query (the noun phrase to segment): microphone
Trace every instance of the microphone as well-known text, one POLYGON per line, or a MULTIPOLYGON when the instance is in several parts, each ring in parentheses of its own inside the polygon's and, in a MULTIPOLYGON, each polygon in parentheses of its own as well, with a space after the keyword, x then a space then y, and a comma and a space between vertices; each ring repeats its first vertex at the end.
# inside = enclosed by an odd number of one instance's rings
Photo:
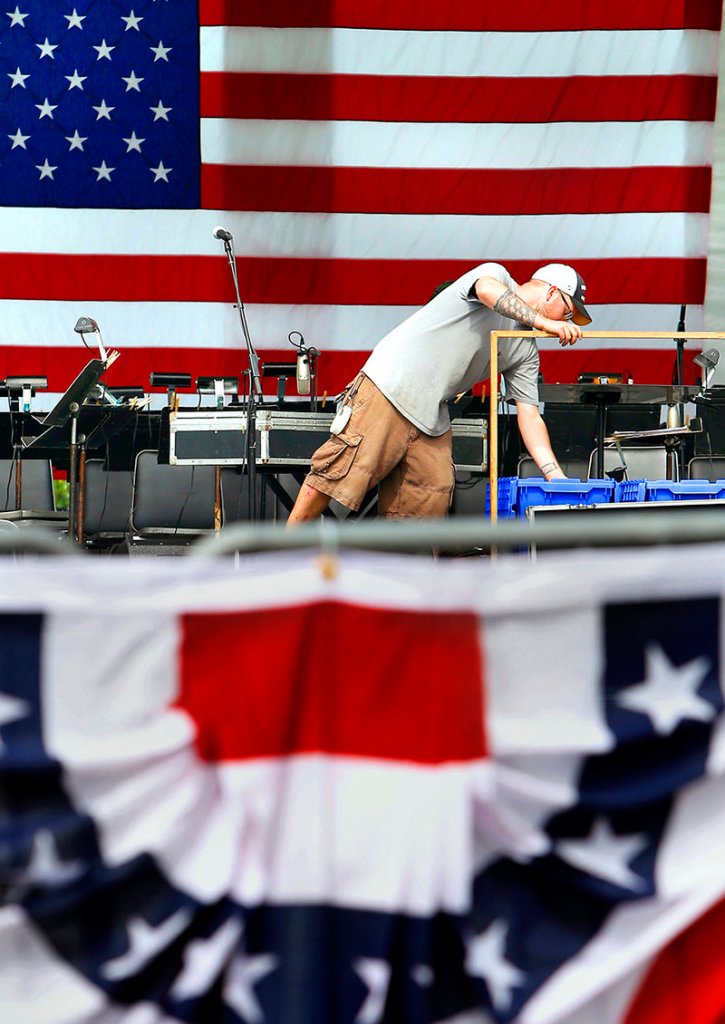
POLYGON ((308 352, 301 347, 297 355, 296 375, 296 382, 297 390, 299 395, 308 395, 310 392, 310 365, 308 352))
POLYGON ((216 238, 225 242, 231 242, 233 238, 232 233, 225 229, 221 226, 216 226, 213 230, 212 235, 216 238))

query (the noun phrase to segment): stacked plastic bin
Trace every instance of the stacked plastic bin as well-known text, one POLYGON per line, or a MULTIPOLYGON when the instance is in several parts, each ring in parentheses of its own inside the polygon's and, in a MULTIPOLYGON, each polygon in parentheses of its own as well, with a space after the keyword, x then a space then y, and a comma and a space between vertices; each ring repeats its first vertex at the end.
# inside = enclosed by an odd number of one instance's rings
MULTIPOLYGON (((498 479, 498 519, 515 518, 526 518, 527 508, 553 505, 577 507, 611 503, 614 499, 615 483, 611 480, 593 480, 583 481, 570 479, 546 481, 544 477, 520 479, 515 477, 498 479)), ((486 515, 490 517, 490 487, 487 491, 486 506, 486 515)))

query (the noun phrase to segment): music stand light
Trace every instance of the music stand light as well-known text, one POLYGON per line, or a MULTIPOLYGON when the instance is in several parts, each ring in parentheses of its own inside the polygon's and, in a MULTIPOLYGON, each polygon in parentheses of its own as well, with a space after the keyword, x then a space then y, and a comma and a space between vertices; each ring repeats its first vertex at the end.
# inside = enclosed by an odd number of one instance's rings
POLYGON ((703 387, 704 391, 708 391, 710 375, 719 361, 720 353, 718 349, 712 348, 698 354, 694 358, 694 362, 704 369, 703 380, 703 387))
POLYGON ((10 401, 17 400, 21 411, 30 413, 31 403, 31 398, 35 396, 36 390, 41 389, 46 389, 48 385, 47 377, 32 375, 14 375, 6 378, 4 383, 6 392, 10 401))

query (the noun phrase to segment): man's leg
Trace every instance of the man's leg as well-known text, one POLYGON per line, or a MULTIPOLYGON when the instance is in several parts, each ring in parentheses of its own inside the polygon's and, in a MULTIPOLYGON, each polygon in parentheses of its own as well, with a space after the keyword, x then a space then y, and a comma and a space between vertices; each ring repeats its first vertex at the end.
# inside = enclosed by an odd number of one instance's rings
POLYGON ((379 515, 388 518, 411 518, 415 517, 440 518, 448 515, 454 486, 454 469, 452 459, 452 437, 450 429, 440 437, 430 437, 420 432, 410 444, 404 457, 379 485, 379 515))
POLYGON ((354 512, 358 510, 367 492, 385 476, 405 454, 411 438, 418 433, 415 429, 382 394, 368 378, 363 377, 351 404, 351 417, 340 435, 333 435, 312 455, 311 470, 303 484, 287 523, 292 526, 319 516, 333 497, 354 512))
POLYGON ((295 504, 287 520, 287 527, 295 526, 300 523, 318 518, 327 507, 331 499, 328 495, 303 482, 298 495, 295 504))

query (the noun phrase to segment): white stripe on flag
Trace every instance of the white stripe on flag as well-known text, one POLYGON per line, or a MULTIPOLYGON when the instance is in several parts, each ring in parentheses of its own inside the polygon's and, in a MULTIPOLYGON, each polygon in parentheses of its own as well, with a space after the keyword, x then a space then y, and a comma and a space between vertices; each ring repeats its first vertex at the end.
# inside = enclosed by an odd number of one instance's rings
POLYGON ((365 30, 338 28, 279 28, 207 26, 200 29, 201 71, 440 76, 493 76, 554 77, 578 75, 662 75, 679 73, 716 74, 718 65, 718 33, 701 30, 555 32, 460 32, 365 30))
MULTIPOLYGON (((81 343, 72 328, 80 315, 90 316, 100 324, 106 344, 119 350, 139 348, 170 350, 189 348, 227 348, 237 353, 246 366, 246 350, 241 333, 238 314, 231 303, 107 302, 93 300, 65 302, 8 300, 4 305, 0 329, 0 344, 34 348, 81 347, 81 343)), ((244 305, 250 333, 256 349, 288 349, 294 355, 286 337, 293 330, 300 330, 308 343, 320 348, 323 354, 342 351, 369 352, 382 337, 420 307, 394 306, 249 304, 244 305)), ((626 331, 674 331, 677 326, 679 305, 599 306, 591 303, 588 307, 595 320, 590 329, 626 331)), ((613 349, 661 349, 669 347, 667 340, 604 339, 602 346, 613 349)), ((702 306, 694 306, 687 309, 687 329, 702 329, 702 306)), ((558 341, 541 338, 537 341, 542 351, 559 351, 558 341)), ((579 346, 594 345, 593 339, 584 339, 579 346)), ((174 363, 183 372, 182 358, 174 363)))
POLYGON ((34 210, 0 210, 0 231, 7 251, 24 252, 170 255, 176 253, 224 257, 222 245, 212 237, 212 228, 221 222, 235 234, 238 256, 310 258, 453 260, 470 261, 470 266, 492 259, 504 263, 511 260, 592 259, 625 258, 703 258, 707 253, 708 215, 677 212, 512 217, 444 215, 346 214, 195 211, 181 218, 169 211, 87 211, 76 213, 71 224, 61 210, 49 211, 42 235, 36 234, 34 210))
POLYGON ((496 168, 532 170, 539 168, 566 167, 633 167, 710 165, 712 158, 712 123, 680 121, 603 122, 559 122, 518 126, 505 123, 409 123, 393 121, 312 121, 240 120, 204 117, 201 121, 202 162, 209 164, 338 167, 496 168))

